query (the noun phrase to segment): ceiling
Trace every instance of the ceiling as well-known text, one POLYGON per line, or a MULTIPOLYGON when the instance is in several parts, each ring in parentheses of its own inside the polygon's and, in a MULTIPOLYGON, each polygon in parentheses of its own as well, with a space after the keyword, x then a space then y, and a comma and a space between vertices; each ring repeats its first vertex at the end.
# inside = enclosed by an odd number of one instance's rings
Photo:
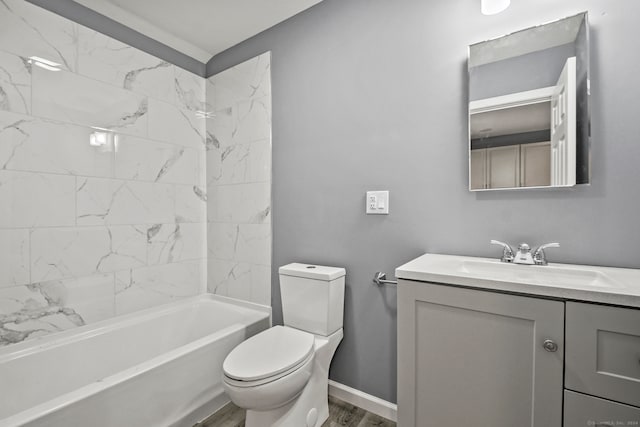
POLYGON ((217 54, 313 6, 323 0, 137 0, 74 0, 85 6, 193 58, 204 63, 217 54))
POLYGON ((498 61, 575 42, 581 27, 586 20, 586 13, 582 13, 556 21, 522 30, 490 40, 474 44, 469 47, 469 67, 474 67, 489 63, 498 61))
POLYGON ((501 109, 480 113, 470 115, 470 131, 472 139, 515 134, 550 129, 551 125, 551 118, 550 101, 520 106, 501 109))

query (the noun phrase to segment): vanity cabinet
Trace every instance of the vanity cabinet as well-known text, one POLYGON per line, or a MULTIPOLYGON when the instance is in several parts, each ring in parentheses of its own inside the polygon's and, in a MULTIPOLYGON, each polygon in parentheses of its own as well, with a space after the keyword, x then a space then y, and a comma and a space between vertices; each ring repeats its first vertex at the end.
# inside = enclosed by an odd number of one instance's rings
POLYGON ((609 427, 613 426, 624 427, 637 427, 640 423, 640 408, 574 392, 569 390, 565 390, 564 399, 564 427, 609 427))
POLYGON ((611 426, 640 426, 640 310, 572 302, 566 302, 566 313, 565 402, 564 427, 611 426))
POLYGON ((640 310, 571 302, 566 302, 566 354, 565 387, 571 390, 616 401, 621 403, 640 407, 640 310))
POLYGON ((524 427, 571 427, 640 426, 640 309, 508 294, 483 289, 400 279, 398 286, 398 426, 403 427, 459 426, 524 427))
POLYGON ((458 426, 525 427, 560 427, 562 423, 564 332, 564 302, 511 295, 400 279, 398 289, 398 426, 403 427, 458 426))

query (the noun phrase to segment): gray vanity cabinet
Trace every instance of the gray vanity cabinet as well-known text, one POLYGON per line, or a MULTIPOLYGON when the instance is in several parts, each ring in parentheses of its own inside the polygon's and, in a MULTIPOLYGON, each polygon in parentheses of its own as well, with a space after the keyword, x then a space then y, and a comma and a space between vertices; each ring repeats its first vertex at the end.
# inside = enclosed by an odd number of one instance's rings
POLYGON ((640 426, 640 310, 574 302, 566 302, 566 333, 565 388, 565 427, 615 426, 634 427, 640 426))
POLYGON ((566 354, 565 387, 572 390, 638 407, 640 407, 640 310, 572 302, 566 302, 566 354))
POLYGON ((399 427, 481 426, 502 427, 558 427, 562 425, 564 331, 564 302, 511 295, 400 279, 398 289, 398 422, 399 427))
POLYGON ((574 392, 569 390, 565 390, 564 417, 564 427, 638 427, 640 424, 640 408, 574 392))

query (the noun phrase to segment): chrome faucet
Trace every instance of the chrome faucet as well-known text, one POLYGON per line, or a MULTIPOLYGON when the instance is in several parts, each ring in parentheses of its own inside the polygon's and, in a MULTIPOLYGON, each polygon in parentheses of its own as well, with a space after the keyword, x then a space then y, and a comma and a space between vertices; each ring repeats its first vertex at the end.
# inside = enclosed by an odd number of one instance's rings
POLYGON ((529 265, 548 265, 544 250, 548 248, 555 248, 560 247, 559 243, 549 243, 541 245, 534 251, 532 255, 530 246, 526 243, 520 243, 517 251, 515 255, 510 245, 501 241, 491 240, 489 243, 502 246, 503 250, 503 254, 500 260, 502 262, 529 265))
POLYGON ((533 265, 534 263, 533 257, 531 253, 531 247, 526 243, 519 243, 518 250, 516 254, 514 259, 514 263, 519 264, 529 265, 533 265))
POLYGON ((502 246, 503 248, 503 255, 499 261, 509 263, 513 262, 514 258, 514 253, 510 245, 506 243, 499 241, 495 240, 491 240, 490 243, 496 245, 502 246))
POLYGON ((560 243, 548 243, 542 245, 537 248, 533 255, 533 259, 535 264, 538 265, 546 265, 548 264, 544 250, 548 248, 556 248, 560 247, 560 243))

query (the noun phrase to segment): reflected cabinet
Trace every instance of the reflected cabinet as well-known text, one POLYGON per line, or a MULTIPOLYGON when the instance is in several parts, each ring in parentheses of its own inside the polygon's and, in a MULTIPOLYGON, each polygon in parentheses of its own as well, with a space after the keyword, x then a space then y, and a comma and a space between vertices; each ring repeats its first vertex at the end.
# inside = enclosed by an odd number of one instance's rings
POLYGON ((550 186, 550 163, 551 145, 549 141, 536 143, 477 149, 471 151, 471 189, 481 189, 550 186))

